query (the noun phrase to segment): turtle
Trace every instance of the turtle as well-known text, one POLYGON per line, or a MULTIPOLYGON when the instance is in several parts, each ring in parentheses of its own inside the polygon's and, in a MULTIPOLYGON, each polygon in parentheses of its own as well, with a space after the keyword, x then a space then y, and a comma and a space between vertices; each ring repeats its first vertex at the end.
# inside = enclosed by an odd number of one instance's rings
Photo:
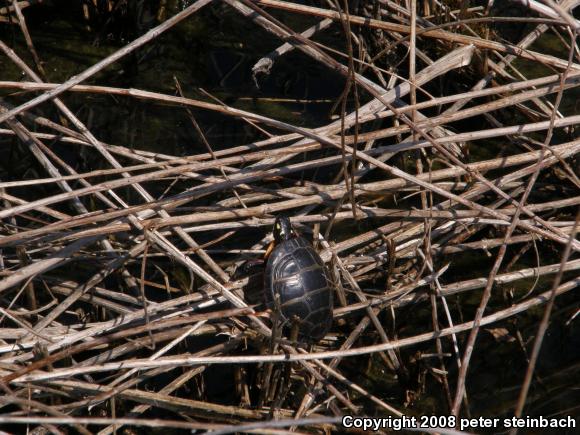
POLYGON ((274 310, 280 318, 283 326, 298 325, 298 337, 304 342, 315 343, 324 337, 331 327, 333 314, 333 282, 330 274, 323 261, 312 245, 294 230, 288 217, 276 217, 273 229, 274 240, 268 248, 265 256, 266 264, 264 278, 264 289, 266 306, 274 310))

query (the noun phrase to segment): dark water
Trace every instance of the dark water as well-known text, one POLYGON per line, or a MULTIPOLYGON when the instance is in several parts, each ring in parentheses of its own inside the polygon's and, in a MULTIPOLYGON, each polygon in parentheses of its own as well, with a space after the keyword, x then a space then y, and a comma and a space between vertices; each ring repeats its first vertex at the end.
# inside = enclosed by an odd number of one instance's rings
MULTIPOLYGON (((343 85, 337 76, 334 82, 325 69, 312 63, 295 68, 299 54, 280 59, 269 77, 260 77, 258 89, 252 77, 251 66, 262 56, 279 45, 264 32, 224 5, 218 4, 203 9, 144 47, 93 77, 88 83, 126 88, 131 87, 175 95, 177 80, 186 96, 208 101, 201 88, 232 106, 260 113, 299 125, 311 126, 321 124, 331 106, 323 103, 310 105, 260 100, 266 98, 289 99, 330 99, 335 97, 343 85)), ((83 20, 80 10, 71 10, 61 2, 55 2, 62 7, 38 6, 26 12, 33 41, 43 60, 49 81, 61 82, 110 54, 158 23, 155 17, 154 2, 137 1, 142 7, 111 15, 103 14, 87 22, 83 20)), ((192 154, 199 150, 200 144, 185 110, 121 97, 115 98, 92 95, 83 97, 66 96, 64 101, 77 107, 84 119, 91 118, 91 130, 98 132, 104 141, 151 150, 162 150, 175 154, 192 154)), ((255 131, 240 121, 205 112, 194 112, 213 147, 219 149, 229 145, 249 142, 256 137, 255 131)), ((29 61, 18 27, 3 30, 4 39, 29 61)), ((1 66, 5 80, 20 80, 20 72, 3 57, 1 66)), ((168 13, 178 10, 186 2, 168 1, 168 13)))

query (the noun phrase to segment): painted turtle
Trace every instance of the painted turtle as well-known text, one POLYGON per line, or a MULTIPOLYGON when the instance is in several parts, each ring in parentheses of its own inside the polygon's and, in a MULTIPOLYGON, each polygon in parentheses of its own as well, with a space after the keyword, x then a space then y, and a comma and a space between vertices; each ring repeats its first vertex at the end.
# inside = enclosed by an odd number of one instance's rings
POLYGON ((297 323, 299 328, 299 335, 302 340, 309 342, 318 342, 328 331, 332 323, 333 293, 333 285, 331 277, 321 258, 310 243, 296 233, 287 217, 277 217, 273 229, 274 240, 267 250, 266 256, 267 260, 264 285, 266 304, 280 315, 282 324, 287 326, 297 323))

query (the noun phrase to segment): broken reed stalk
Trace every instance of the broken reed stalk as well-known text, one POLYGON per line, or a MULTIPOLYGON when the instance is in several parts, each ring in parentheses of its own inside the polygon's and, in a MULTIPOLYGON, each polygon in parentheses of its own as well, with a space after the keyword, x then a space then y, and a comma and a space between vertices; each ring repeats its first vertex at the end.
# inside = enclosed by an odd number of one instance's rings
POLYGON ((106 426, 100 433, 109 435, 123 425, 233 430, 226 424, 246 422, 248 430, 304 425, 316 430, 339 421, 322 414, 357 413, 366 402, 397 417, 418 392, 406 390, 406 399, 388 399, 362 386, 348 362, 354 357, 378 354, 371 362, 409 389, 410 349, 428 349, 437 355, 439 367, 430 367, 450 403, 439 414, 469 412, 471 397, 467 374, 480 327, 528 313, 532 308, 548 303, 515 414, 521 415, 541 341, 557 297, 577 291, 579 262, 567 255, 580 249, 572 212, 580 203, 577 163, 580 140, 564 138, 580 121, 559 106, 580 83, 579 67, 571 56, 578 47, 574 36, 568 44, 569 59, 527 48, 548 30, 577 29, 569 11, 574 2, 548 3, 550 20, 526 20, 536 28, 518 42, 499 42, 479 35, 477 26, 503 21, 486 10, 472 9, 421 14, 419 2, 387 2, 368 17, 337 0, 327 9, 274 0, 223 0, 225 5, 280 39, 281 45, 253 66, 256 83, 272 71, 272 64, 297 49, 345 80, 339 120, 312 129, 228 105, 203 92, 217 103, 192 98, 178 85, 179 97, 151 91, 82 84, 89 78, 148 43, 211 2, 200 0, 64 83, 47 83, 21 8, 30 5, 24 1, 0 10, 0 21, 13 12, 40 75, 3 41, 0 50, 29 77, 26 82, 0 79, 0 89, 26 91, 0 100, 0 138, 17 138, 46 172, 38 178, 0 180, 0 198, 7 204, 0 212, 0 298, 0 382, 6 394, 0 405, 7 412, 0 421, 13 424, 33 423, 59 434, 56 424, 70 424, 83 433, 91 423, 106 426), (283 340, 276 355, 259 354, 270 335, 269 312, 250 298, 251 271, 243 265, 248 256, 260 256, 268 243, 275 214, 291 214, 295 225, 303 234, 311 224, 326 224, 326 237, 319 236, 322 259, 340 280, 333 332, 309 351, 283 340), (104 143, 59 98, 65 91, 105 95, 184 108, 205 145, 195 155, 179 156, 104 143), (287 382, 305 387, 298 400, 251 405, 256 388, 247 370, 261 371, 261 364, 297 362, 287 382), (248 122, 257 140, 216 149, 193 109, 248 122), (239 397, 226 404, 212 402, 200 386, 212 376, 208 367, 221 363, 240 371, 239 397), (360 40, 370 31, 383 31, 383 44, 406 47, 404 75, 387 69, 380 54, 366 53, 360 40), (533 266, 501 268, 511 246, 533 244, 541 251, 563 250, 560 263, 543 260, 533 266), (55 141, 70 150, 84 150, 104 165, 79 174, 48 143, 55 141), (301 33, 273 17, 262 6, 324 19, 301 33), (435 79, 452 71, 472 86, 469 91, 432 96, 435 79), (88 410, 106 403, 138 402, 124 417, 88 419, 88 410), (497 249, 495 260, 465 277, 455 267, 467 251, 482 257, 497 249), (399 330, 399 320, 409 310, 419 310, 429 302, 430 319, 411 333, 399 330), (510 305, 497 296, 499 286, 535 278, 536 282, 510 305), (204 424, 138 418, 153 408, 167 410, 204 424), (342 45, 327 47, 310 39, 329 28, 343 29, 342 45), (521 58, 543 67, 544 76, 529 79, 512 62, 521 58), (53 103, 62 116, 49 119, 35 109, 43 102, 53 103), (488 146, 492 139, 498 142, 498 155, 485 159, 473 151, 488 146), (483 289, 478 310, 461 303, 458 295, 477 295, 483 289), (557 273, 551 292, 537 290, 538 281, 557 273), (177 266, 190 276, 187 286, 169 272, 177 266), (274 413, 288 420, 276 426, 270 418, 274 413), (144 383, 155 380, 156 391, 144 391, 144 383), (334 170, 338 175, 313 177, 309 175, 334 170), (551 194, 547 201, 535 195, 537 189, 551 194), (185 387, 196 399, 175 394, 185 387), (82 264, 87 273, 75 274, 75 264, 82 264), (404 164, 405 155, 412 156, 413 165, 404 164))

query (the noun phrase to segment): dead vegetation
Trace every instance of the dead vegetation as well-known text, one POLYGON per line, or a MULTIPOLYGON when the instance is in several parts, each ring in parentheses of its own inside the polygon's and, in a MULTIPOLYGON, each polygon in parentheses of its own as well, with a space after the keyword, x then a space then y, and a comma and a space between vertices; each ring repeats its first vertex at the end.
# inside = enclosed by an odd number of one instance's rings
MULTIPOLYGON (((0 10, 0 25, 22 32, 29 52, 17 52, 0 40, 2 63, 14 63, 22 72, 22 81, 1 80, 0 135, 34 157, 43 175, 0 180, 0 349, 1 423, 53 432, 109 433, 133 427, 272 433, 333 430, 345 414, 416 415, 428 409, 440 415, 466 415, 482 406, 470 394, 470 375, 484 331, 526 363, 502 411, 506 416, 523 415, 543 339, 555 310, 573 329, 578 311, 578 172, 578 112, 573 103, 580 82, 579 23, 573 16, 574 1, 521 2, 522 16, 505 16, 485 2, 392 1, 328 2, 289 2, 273 0, 196 0, 172 16, 161 0, 155 27, 63 83, 49 83, 22 10, 42 2, 8 2, 0 10), (334 120, 311 128, 227 104, 206 93, 204 100, 193 98, 176 82, 175 94, 91 84, 93 77, 197 13, 219 3, 269 33, 281 46, 256 61, 252 72, 257 85, 275 71, 276 62, 294 52, 327 69, 329 80, 342 81, 344 90, 333 103, 334 120), (270 239, 275 215, 289 215, 297 229, 313 241, 337 280, 332 333, 308 350, 289 341, 271 342, 271 313, 260 304, 260 269, 246 262, 261 258, 270 239), (78 99, 98 95, 182 108, 197 133, 198 154, 180 155, 103 142, 62 100, 74 92, 78 99), (221 115, 224 123, 242 120, 258 139, 215 149, 196 117, 205 111, 221 115), (86 172, 77 172, 57 150, 55 143, 99 163, 86 172), (290 17, 317 22, 307 29, 290 28, 284 21, 290 17), (520 35, 505 35, 502 23, 522 23, 520 35), (332 47, 317 40, 326 31, 341 35, 332 47), (417 406, 425 395, 442 399, 434 409, 417 406), (527 327, 505 322, 529 314, 527 327), (557 41, 555 47, 534 43, 548 37, 557 41)), ((83 9, 88 28, 122 4, 86 1, 83 9)), ((494 370, 503 370, 499 356, 494 370)))

